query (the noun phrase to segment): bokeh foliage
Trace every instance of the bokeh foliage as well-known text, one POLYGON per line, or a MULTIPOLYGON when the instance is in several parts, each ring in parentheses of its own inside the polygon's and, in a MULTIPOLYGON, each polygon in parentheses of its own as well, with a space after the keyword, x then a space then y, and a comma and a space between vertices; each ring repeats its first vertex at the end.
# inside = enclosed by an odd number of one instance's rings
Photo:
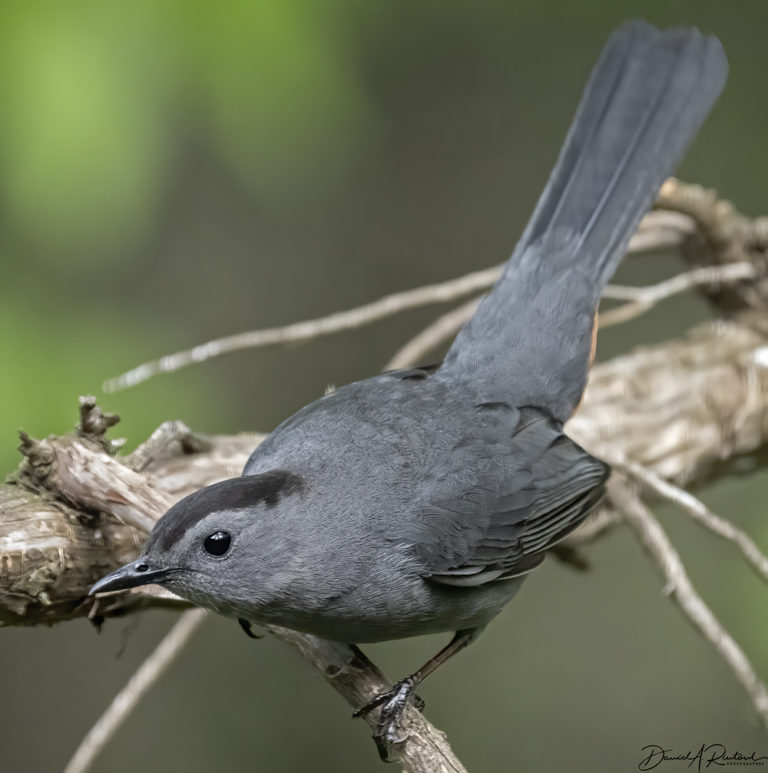
MULTIPOLYGON (((93 273, 105 279, 117 264, 129 264, 163 216, 164 199, 183 163, 181 148, 198 143, 238 182, 255 192, 289 190, 309 175, 327 173, 355 148, 366 116, 364 92, 347 60, 351 48, 344 44, 348 4, 334 0, 321 4, 304 1, 211 3, 197 0, 137 0, 131 3, 45 0, 30 3, 11 0, 0 7, 0 199, 2 203, 0 246, 6 276, 0 290, 4 369, 0 397, 8 408, 0 417, 0 436, 7 438, 21 425, 32 432, 63 431, 73 422, 74 395, 97 390, 105 375, 140 357, 142 331, 126 329, 109 306, 131 303, 130 298, 63 298, 57 276, 70 286, 93 273), (82 301, 87 310, 69 306, 82 301)), ((7 441, 0 451, 0 469, 10 469, 16 456, 7 441)), ((148 431, 151 425, 137 419, 136 434, 148 431)), ((136 402, 120 397, 118 401, 130 407, 136 402)))
POLYGON ((318 4, 304 1, 211 3, 202 1, 63 2, 45 1, 30 3, 8 1, 0 11, 3 44, 0 50, 0 98, 2 105, 0 155, 5 208, 9 223, 30 240, 68 251, 70 259, 99 260, 98 245, 120 238, 138 240, 157 207, 171 168, 175 142, 184 131, 201 132, 232 171, 246 183, 261 186, 283 184, 312 160, 323 162, 330 135, 354 143, 357 117, 364 102, 353 69, 346 64, 338 0, 318 4))

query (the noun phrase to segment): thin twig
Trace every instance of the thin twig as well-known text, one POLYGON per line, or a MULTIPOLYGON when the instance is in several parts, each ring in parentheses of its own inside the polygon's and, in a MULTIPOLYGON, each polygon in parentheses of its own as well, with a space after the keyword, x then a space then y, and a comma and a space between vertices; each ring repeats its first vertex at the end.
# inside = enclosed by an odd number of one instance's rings
MULTIPOLYGON (((751 263, 745 261, 726 265, 702 267, 685 272, 653 285, 637 287, 618 285, 608 285, 603 294, 604 298, 631 301, 616 308, 603 312, 599 316, 599 327, 605 328, 634 318, 648 311, 659 302, 672 296, 697 287, 755 278, 757 268, 751 263)), ((404 368, 421 363, 428 353, 452 338, 473 315, 481 299, 474 299, 441 316, 404 345, 385 366, 385 370, 404 368)))
POLYGON ((696 521, 713 533, 735 544, 741 551, 748 562, 761 578, 768 581, 768 557, 759 548, 749 535, 726 519, 709 510, 699 499, 681 488, 669 482, 647 467, 621 456, 606 459, 616 468, 621 470, 663 498, 679 506, 696 521))
POLYGON ((693 288, 706 285, 711 285, 748 279, 754 279, 756 275, 756 267, 750 262, 745 261, 725 265, 705 266, 687 271, 653 285, 639 287, 619 285, 608 285, 603 294, 604 298, 654 303, 693 288))
MULTIPOLYGON (((357 647, 327 640, 276 626, 266 626, 275 636, 298 650, 303 657, 313 664, 326 681, 355 709, 367 704, 375 697, 392 687, 379 670, 357 647)), ((444 733, 433 726, 420 711, 413 706, 407 706, 403 725, 407 739, 393 746, 391 761, 404 773, 467 773, 465 768, 452 750, 444 733)), ((364 718, 372 729, 376 728, 379 713, 374 712, 364 718)))
POLYGON ((679 554, 659 522, 645 504, 626 485, 626 481, 617 481, 610 488, 611 501, 619 508, 664 576, 670 594, 690 620, 721 656, 747 692, 753 705, 764 725, 768 728, 768 691, 742 649, 722 625, 696 591, 688 576, 679 554))
POLYGON ((475 298, 441 316, 405 344, 391 359, 383 370, 393 370, 411 367, 420 364, 424 364, 423 359, 427 354, 446 341, 450 340, 457 332, 474 314, 482 298, 475 298))
POLYGON ((362 326, 405 311, 427 305, 447 302, 490 287, 500 275, 502 267, 492 267, 481 271, 473 272, 461 277, 441 283, 429 285, 385 296, 374 302, 319 318, 290 324, 286 326, 246 332, 210 341, 188 350, 165 356, 157 360, 145 363, 121 375, 106 381, 102 388, 107 392, 114 392, 141 383, 158 374, 172 372, 192 364, 201 362, 223 354, 243 349, 298 342, 362 326))
POLYGON ((729 283, 747 279, 754 279, 758 273, 755 265, 746 261, 731 264, 701 267, 687 271, 656 284, 644 287, 633 287, 614 285, 608 285, 602 295, 606 298, 631 301, 618 307, 601 313, 599 319, 599 327, 604 328, 630 320, 646 312, 662 300, 694 288, 702 286, 729 283))
POLYGON ((679 248, 697 229, 697 223, 692 217, 679 212, 662 209, 655 209, 645 215, 640 224, 636 233, 632 236, 627 250, 627 254, 634 253, 679 248))
MULTIPOLYGON (((500 276, 502 267, 496 266, 451 280, 388 295, 374 302, 319 318, 290 324, 286 326, 246 332, 221 338, 143 364, 103 383, 104 392, 115 392, 141 383, 156 375, 173 372, 192 364, 199 363, 223 354, 243 349, 298 342, 363 326, 410 309, 454 300, 475 292, 488 289, 500 276)), ((677 212, 654 211, 647 214, 630 242, 628 253, 678 246, 690 234, 694 227, 691 219, 677 212)))
POLYGON ((183 613, 179 619, 115 697, 109 706, 81 742, 65 769, 63 773, 85 773, 91 766, 97 756, 141 699, 175 659, 204 619, 207 613, 201 609, 193 609, 183 613))

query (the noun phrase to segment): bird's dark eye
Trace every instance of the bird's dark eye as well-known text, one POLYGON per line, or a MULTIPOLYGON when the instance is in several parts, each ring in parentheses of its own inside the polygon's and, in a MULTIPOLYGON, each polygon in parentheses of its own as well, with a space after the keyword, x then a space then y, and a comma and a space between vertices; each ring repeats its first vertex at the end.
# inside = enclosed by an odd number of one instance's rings
POLYGON ((231 543, 231 535, 225 531, 216 531, 207 537, 204 542, 204 548, 206 552, 214 556, 223 556, 229 550, 231 543))

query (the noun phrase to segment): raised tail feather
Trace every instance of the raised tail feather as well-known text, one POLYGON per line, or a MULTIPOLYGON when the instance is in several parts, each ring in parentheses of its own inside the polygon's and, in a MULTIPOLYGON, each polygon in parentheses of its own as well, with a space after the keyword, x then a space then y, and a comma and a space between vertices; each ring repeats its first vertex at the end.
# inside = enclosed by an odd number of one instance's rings
POLYGON ((630 22, 619 27, 609 38, 592 73, 554 169, 529 222, 500 280, 455 340, 440 371, 447 378, 469 378, 481 398, 547 408, 557 420, 565 422, 581 399, 589 364, 594 313, 604 287, 620 262, 629 240, 666 177, 671 174, 721 92, 729 69, 720 41, 691 28, 677 28, 661 32, 645 22, 630 22))

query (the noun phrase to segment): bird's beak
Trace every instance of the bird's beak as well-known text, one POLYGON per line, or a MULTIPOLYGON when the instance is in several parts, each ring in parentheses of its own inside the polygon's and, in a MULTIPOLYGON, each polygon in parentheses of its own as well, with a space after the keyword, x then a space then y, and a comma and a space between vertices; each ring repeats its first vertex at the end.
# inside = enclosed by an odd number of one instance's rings
POLYGON ((146 556, 141 556, 133 562, 121 567, 104 577, 90 588, 89 595, 123 590, 159 582, 171 572, 167 569, 154 567, 146 556))

